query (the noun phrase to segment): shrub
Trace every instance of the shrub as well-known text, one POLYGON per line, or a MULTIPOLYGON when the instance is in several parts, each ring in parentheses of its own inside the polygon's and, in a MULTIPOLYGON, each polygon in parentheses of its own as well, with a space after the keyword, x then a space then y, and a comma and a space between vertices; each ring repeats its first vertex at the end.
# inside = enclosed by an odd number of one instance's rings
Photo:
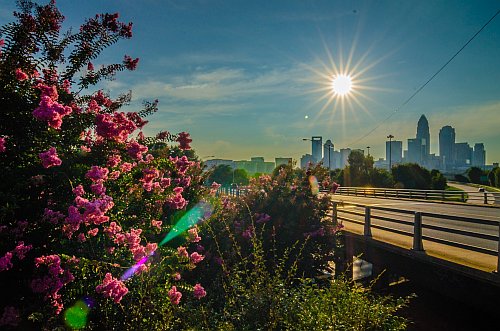
POLYGON ((117 14, 102 14, 88 20, 75 32, 60 33, 60 28, 64 18, 53 1, 46 5, 35 4, 30 1, 19 1, 20 12, 15 13, 16 21, 0 27, 0 171, 0 281, 4 290, 0 304, 0 312, 13 318, 1 318, 0 324, 18 325, 23 329, 52 329, 63 323, 64 316, 70 327, 85 325, 91 329, 140 329, 169 327, 175 320, 175 306, 169 292, 174 285, 186 297, 200 292, 200 288, 177 280, 177 275, 193 269, 203 255, 186 257, 175 248, 182 243, 187 247, 186 252, 194 250, 195 242, 184 234, 164 245, 157 244, 180 218, 202 198, 206 191, 201 187, 204 180, 199 163, 190 150, 190 136, 184 132, 174 135, 164 132, 153 138, 145 138, 141 130, 147 122, 142 118, 156 111, 157 102, 146 102, 140 112, 122 112, 120 108, 130 100, 130 94, 113 99, 101 91, 86 95, 81 94, 103 79, 109 78, 119 71, 135 69, 138 60, 125 55, 122 63, 94 68, 91 62, 108 46, 132 36, 131 23, 120 23, 117 14), (169 146, 178 141, 178 148, 169 146), (153 320, 143 316, 156 316, 153 320))

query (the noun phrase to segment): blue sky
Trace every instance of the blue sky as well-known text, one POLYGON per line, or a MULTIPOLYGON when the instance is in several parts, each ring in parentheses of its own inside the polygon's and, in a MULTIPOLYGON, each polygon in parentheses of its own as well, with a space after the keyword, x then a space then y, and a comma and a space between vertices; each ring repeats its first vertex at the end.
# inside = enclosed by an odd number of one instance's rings
MULTIPOLYGON (((146 134, 166 129, 172 132, 189 131, 194 139, 193 146, 201 157, 214 155, 219 158, 248 159, 252 156, 299 158, 302 154, 310 153, 310 144, 300 138, 318 135, 333 141, 335 148, 369 148, 376 158, 385 156, 385 136, 392 134, 406 146, 406 139, 415 136, 417 121, 422 113, 428 117, 431 133, 431 153, 438 153, 438 132, 443 125, 450 125, 456 128, 457 142, 485 143, 487 163, 500 162, 500 15, 493 21, 422 91, 409 103, 401 108, 404 101, 429 78, 488 20, 500 9, 499 1, 391 1, 199 0, 127 0, 87 1, 59 0, 58 6, 66 17, 66 27, 80 25, 85 17, 104 12, 119 12, 122 22, 134 21, 134 37, 109 48, 95 64, 119 62, 125 53, 141 59, 137 71, 118 75, 115 80, 102 85, 114 96, 132 89, 134 101, 130 108, 138 108, 143 100, 160 99, 160 111, 151 118, 146 134), (342 99, 330 99, 329 79, 335 72, 333 64, 353 76, 353 93, 342 99)), ((12 20, 13 0, 0 2, 0 23, 12 20)))

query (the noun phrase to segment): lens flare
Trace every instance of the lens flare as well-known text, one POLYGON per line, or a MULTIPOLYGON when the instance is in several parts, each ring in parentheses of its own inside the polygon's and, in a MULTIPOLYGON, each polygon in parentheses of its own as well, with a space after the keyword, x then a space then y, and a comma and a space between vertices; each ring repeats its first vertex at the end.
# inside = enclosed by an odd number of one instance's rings
POLYGON ((67 326, 74 330, 82 329, 86 327, 87 322, 87 318, 90 308, 83 300, 78 300, 73 306, 67 309, 64 314, 64 319, 67 326))
POLYGON ((199 202, 179 220, 176 224, 160 243, 159 246, 161 246, 165 244, 198 223, 211 216, 213 208, 209 203, 205 202, 199 202))
MULTIPOLYGON (((206 202, 202 201, 197 204, 182 217, 175 225, 172 229, 159 244, 158 246, 162 246, 195 225, 211 216, 213 209, 212 205, 206 202)), ((149 256, 145 256, 134 265, 130 268, 122 275, 121 280, 124 281, 129 279, 134 276, 138 269, 148 261, 155 253, 153 251, 149 256)))
POLYGON ((317 178, 314 176, 309 176, 309 182, 311 187, 311 191, 313 195, 317 195, 319 192, 319 186, 317 178))

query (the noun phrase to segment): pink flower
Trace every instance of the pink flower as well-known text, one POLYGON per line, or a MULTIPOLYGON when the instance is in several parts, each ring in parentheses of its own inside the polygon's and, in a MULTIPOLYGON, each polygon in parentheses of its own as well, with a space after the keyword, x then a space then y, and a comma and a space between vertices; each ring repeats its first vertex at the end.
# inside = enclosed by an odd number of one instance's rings
POLYGON ((42 95, 39 106, 33 111, 33 116, 40 120, 47 121, 49 126, 55 129, 60 129, 62 122, 62 118, 67 115, 71 114, 73 110, 71 107, 62 105, 47 95, 43 95, 44 91, 42 89, 42 95))
POLYGON ((88 235, 93 237, 96 236, 99 230, 98 228, 96 228, 89 230, 87 233, 88 235))
POLYGON ((247 239, 248 239, 252 238, 254 234, 254 230, 253 226, 249 226, 242 234, 243 237, 247 239))
POLYGON ((104 185, 102 180, 100 180, 92 184, 91 185, 91 189, 93 193, 99 196, 103 195, 106 191, 106 187, 104 185))
POLYGON ((161 229, 162 221, 156 220, 152 220, 151 223, 152 226, 157 228, 160 229, 161 229))
POLYGON ((121 161, 121 156, 117 154, 113 155, 112 154, 109 158, 108 157, 107 166, 111 168, 115 167, 119 165, 121 161))
POLYGON ((133 168, 133 164, 126 162, 124 162, 120 167, 120 171, 126 173, 124 172, 129 172, 133 168))
POLYGON ((200 262, 204 259, 204 256, 199 254, 200 253, 194 252, 190 254, 190 261, 194 264, 196 264, 200 262))
POLYGON ((75 187, 72 192, 77 196, 83 196, 85 193, 84 189, 82 185, 79 185, 75 187))
POLYGON ((8 326, 17 327, 19 322, 19 313, 16 308, 15 308, 11 306, 4 307, 4 311, 2 316, 0 319, 0 326, 8 326))
POLYGON ((182 296, 182 293, 178 291, 177 290, 176 286, 172 286, 168 293, 169 298, 172 304, 177 305, 179 304, 182 296))
POLYGON ((331 188, 331 192, 333 193, 337 193, 336 192, 340 186, 338 183, 334 182, 333 183, 331 188))
POLYGON ((181 279, 181 274, 178 272, 176 272, 176 273, 172 275, 172 278, 176 281, 182 280, 181 279))
POLYGON ((6 151, 5 142, 6 144, 6 138, 4 137, 0 137, 0 153, 2 153, 6 151))
POLYGON ((137 67, 138 61, 139 63, 139 58, 133 59, 130 56, 126 55, 125 54, 123 63, 127 69, 132 71, 136 69, 137 67))
POLYGON ((15 72, 16 78, 17 80, 22 81, 26 80, 30 77, 19 68, 17 68, 15 72))
POLYGON ((192 141, 192 139, 190 139, 190 137, 189 133, 184 132, 180 132, 182 133, 179 133, 177 138, 177 142, 179 142, 179 148, 183 150, 187 150, 191 149, 191 146, 189 145, 192 141))
POLYGON ((101 180, 106 180, 109 172, 108 168, 96 166, 92 166, 90 170, 87 172, 85 176, 90 179, 94 182, 101 180))
POLYGON ((50 209, 46 208, 44 209, 43 220, 44 220, 49 222, 55 225, 59 223, 60 220, 64 218, 64 214, 58 211, 54 211, 50 209))
POLYGON ((32 245, 25 246, 23 241, 19 241, 13 252, 17 255, 18 259, 21 260, 25 258, 25 254, 31 250, 32 249, 32 245))
POLYGON ((8 270, 13 267, 11 260, 13 256, 14 255, 10 252, 8 252, 2 257, 0 257, 0 272, 8 270))
POLYGON ((114 171, 109 174, 109 178, 110 180, 114 180, 118 179, 121 173, 119 172, 121 171, 114 171))
POLYGON ((259 223, 264 223, 268 222, 271 218, 270 216, 264 213, 260 214, 258 213, 257 212, 255 216, 256 218, 256 223, 261 224, 259 223))
POLYGON ((201 239, 202 238, 198 235, 198 231, 197 227, 194 227, 188 230, 189 241, 190 240, 191 242, 195 242, 195 243, 200 241, 201 239))
POLYGON ((96 287, 96 293, 102 293, 104 297, 111 298, 115 303, 119 303, 122 299, 128 292, 128 289, 123 282, 115 278, 109 273, 107 273, 102 283, 96 287))
POLYGON ((168 204, 171 209, 183 209, 187 204, 187 202, 180 193, 177 193, 176 195, 167 199, 166 200, 167 205, 168 204))
POLYGON ((56 148, 52 147, 47 151, 39 154, 40 159, 41 157, 42 164, 44 168, 48 168, 54 166, 58 166, 62 164, 62 160, 58 157, 57 153, 56 148))
POLYGON ((188 258, 189 256, 189 255, 186 248, 182 246, 180 246, 177 248, 177 252, 179 256, 179 257, 188 258))
POLYGON ((135 159, 140 160, 142 159, 143 155, 144 152, 145 154, 148 150, 148 147, 144 146, 133 140, 127 144, 127 151, 130 156, 135 159))
POLYGON ((204 297, 206 296, 206 292, 202 286, 198 283, 193 287, 193 294, 195 298, 199 300, 204 297))

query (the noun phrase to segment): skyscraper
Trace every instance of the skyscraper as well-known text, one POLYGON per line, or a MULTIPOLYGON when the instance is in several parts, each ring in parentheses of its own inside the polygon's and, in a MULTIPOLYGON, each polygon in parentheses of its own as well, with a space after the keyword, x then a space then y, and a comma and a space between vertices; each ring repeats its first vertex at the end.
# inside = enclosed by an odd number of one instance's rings
POLYGON ((457 143, 455 144, 456 164, 458 167, 470 167, 472 163, 472 159, 473 151, 469 144, 466 142, 462 142, 464 143, 457 143))
POLYGON ((420 165, 424 164, 423 163, 424 156, 425 150, 425 146, 423 140, 419 138, 411 138, 413 139, 408 139, 408 146, 407 159, 406 161, 410 163, 416 163, 420 165))
POLYGON ((402 147, 402 141, 386 141, 386 158, 387 162, 390 158, 392 165, 402 163, 403 148, 402 147))
POLYGON ((344 168, 347 164, 348 166, 348 158, 351 152, 351 150, 350 148, 346 148, 344 149, 340 149, 340 156, 341 160, 340 164, 340 168, 344 168))
POLYGON ((418 122, 417 129, 416 137, 417 139, 421 139, 421 143, 423 147, 424 148, 422 157, 423 161, 427 160, 428 157, 430 153, 430 137, 429 126, 428 121, 425 115, 421 115, 421 116, 418 122))
POLYGON ((473 156, 473 160, 472 165, 480 168, 484 168, 486 162, 485 157, 485 153, 484 144, 482 143, 476 143, 474 146, 473 156))
POLYGON ((312 144, 312 161, 315 163, 317 163, 321 161, 322 157, 322 137, 320 136, 313 136, 311 140, 312 144))
POLYGON ((439 135, 439 155, 442 157, 446 170, 454 165, 456 156, 455 147, 455 129, 450 126, 445 126, 440 129, 439 135))
POLYGON ((327 140, 323 146, 324 146, 323 154, 324 156, 323 162, 323 166, 328 168, 330 169, 334 168, 333 155, 334 157, 334 144, 330 141, 332 140, 327 140))

